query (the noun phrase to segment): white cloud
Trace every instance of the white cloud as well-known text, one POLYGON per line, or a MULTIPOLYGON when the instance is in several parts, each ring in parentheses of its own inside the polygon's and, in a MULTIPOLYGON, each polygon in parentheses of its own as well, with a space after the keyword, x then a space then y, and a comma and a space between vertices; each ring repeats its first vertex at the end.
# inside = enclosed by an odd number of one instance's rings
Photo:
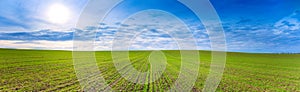
POLYGON ((9 48, 26 49, 41 49, 50 50, 48 49, 53 50, 72 50, 73 41, 46 41, 42 40, 34 41, 29 41, 13 40, 0 40, 0 48, 9 48))
POLYGON ((289 34, 290 31, 300 31, 300 18, 296 16, 299 16, 299 14, 300 13, 296 12, 292 14, 291 15, 284 18, 275 23, 274 27, 275 27, 273 31, 275 32, 273 33, 277 35, 282 34, 289 34))
MULTIPOLYGON (((96 45, 98 45, 101 47, 105 46, 110 47, 112 47, 113 43, 117 44, 118 45, 114 45, 113 49, 120 50, 128 49, 139 50, 150 50, 177 49, 197 49, 197 47, 196 42, 193 42, 193 40, 196 41, 198 40, 193 38, 193 32, 190 32, 187 28, 185 24, 179 20, 174 16, 166 12, 159 10, 147 10, 140 12, 128 18, 127 20, 122 23, 114 23, 114 25, 108 25, 113 27, 104 30, 99 32, 103 35, 99 35, 99 40, 96 45), (125 26, 120 26, 120 28, 115 28, 114 26, 117 25, 127 25, 125 26), (112 33, 113 30, 118 30, 113 32, 112 33), (115 41, 117 42, 113 42, 113 40, 115 41)), ((197 41, 201 41, 203 40, 199 40, 197 41)))
MULTIPOLYGON (((128 20, 123 23, 116 23, 113 25, 104 25, 108 27, 102 29, 98 31, 99 27, 92 26, 88 27, 84 30, 77 30, 75 36, 78 42, 75 42, 77 46, 74 46, 77 50, 112 50, 113 39, 121 39, 122 43, 129 42, 130 44, 129 48, 133 50, 154 50, 175 49, 179 49, 181 44, 182 49, 206 49, 206 50, 210 48, 209 44, 209 40, 207 34, 205 30, 201 30, 194 26, 193 29, 192 27, 193 32, 189 32, 186 28, 188 28, 180 21, 173 18, 177 18, 176 17, 168 14, 168 13, 160 11, 146 11, 139 15, 133 16, 134 20, 128 20), (97 39, 95 43, 87 40, 93 40, 91 39, 85 39, 94 37, 96 31, 99 34, 97 39), (199 35, 195 39, 198 43, 198 47, 193 41, 194 38, 192 37, 193 33, 199 35), (120 29, 115 26, 118 25, 127 25, 120 28, 120 29), (121 35, 116 36, 116 32, 121 32, 121 35), (181 42, 175 42, 179 40, 181 42), (82 38, 81 40, 78 38, 82 38)), ((66 50, 72 50, 73 48, 73 41, 48 41, 35 39, 31 41, 13 40, 0 40, 0 48, 10 48, 33 49, 43 49, 66 50)), ((36 35, 44 34, 45 33, 40 33, 36 35)))

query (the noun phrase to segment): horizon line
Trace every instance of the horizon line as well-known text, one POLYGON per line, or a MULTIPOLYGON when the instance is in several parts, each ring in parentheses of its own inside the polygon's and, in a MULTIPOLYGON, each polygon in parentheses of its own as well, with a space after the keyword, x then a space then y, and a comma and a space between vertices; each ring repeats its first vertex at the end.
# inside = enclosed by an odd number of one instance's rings
MULTIPOLYGON (((300 53, 296 52, 298 53, 286 52, 251 52, 235 51, 219 51, 213 50, 215 51, 211 50, 197 50, 196 51, 200 51, 215 52, 219 52, 234 53, 242 53, 257 54, 300 54, 300 53)), ((73 50, 57 49, 34 49, 18 48, 0 48, 1 49, 6 50, 4 49, 9 50, 29 50, 44 51, 64 51, 73 52, 73 50)), ((180 50, 170 50, 167 49, 163 50, 114 50, 115 51, 182 51, 180 50)), ((114 51, 112 50, 94 50, 94 52, 105 52, 114 51)), ((182 50, 185 51, 190 51, 188 50, 182 50)), ((87 51, 81 51, 84 52, 89 52, 87 51)), ((195 51, 195 50, 189 50, 191 51, 195 51)))

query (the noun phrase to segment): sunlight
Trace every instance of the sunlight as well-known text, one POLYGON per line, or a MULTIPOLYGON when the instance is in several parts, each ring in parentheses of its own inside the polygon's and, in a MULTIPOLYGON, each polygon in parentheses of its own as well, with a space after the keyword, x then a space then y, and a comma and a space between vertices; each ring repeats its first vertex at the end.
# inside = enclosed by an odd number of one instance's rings
POLYGON ((47 12, 47 20, 50 22, 59 24, 63 24, 67 22, 69 20, 70 16, 70 10, 68 8, 61 4, 54 4, 50 6, 46 12, 47 12))

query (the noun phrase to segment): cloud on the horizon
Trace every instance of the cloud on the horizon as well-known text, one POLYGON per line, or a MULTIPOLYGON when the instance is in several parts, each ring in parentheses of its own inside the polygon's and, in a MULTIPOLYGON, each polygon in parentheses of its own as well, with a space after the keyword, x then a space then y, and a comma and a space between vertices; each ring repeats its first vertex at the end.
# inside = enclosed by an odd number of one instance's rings
POLYGON ((0 48, 5 48, 22 49, 35 49, 52 50, 72 50, 73 48, 73 41, 54 41, 38 40, 31 41, 15 40, 0 40, 0 44, 1 42, 0 48))

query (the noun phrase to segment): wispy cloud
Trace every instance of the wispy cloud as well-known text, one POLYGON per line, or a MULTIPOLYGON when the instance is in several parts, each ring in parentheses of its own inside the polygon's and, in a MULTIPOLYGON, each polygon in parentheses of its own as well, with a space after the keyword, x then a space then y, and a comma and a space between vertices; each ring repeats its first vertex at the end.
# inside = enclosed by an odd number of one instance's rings
POLYGON ((39 30, 41 31, 27 32, 22 32, 6 33, 0 33, 0 40, 21 40, 26 41, 39 40, 56 41, 62 41, 73 40, 73 32, 60 32, 48 30, 39 30))
POLYGON ((276 23, 274 26, 275 27, 274 32, 274 34, 278 34, 276 35, 283 34, 288 34, 293 32, 294 31, 300 31, 300 11, 298 10, 296 11, 292 14, 291 15, 286 17, 282 19, 277 22, 276 23))

